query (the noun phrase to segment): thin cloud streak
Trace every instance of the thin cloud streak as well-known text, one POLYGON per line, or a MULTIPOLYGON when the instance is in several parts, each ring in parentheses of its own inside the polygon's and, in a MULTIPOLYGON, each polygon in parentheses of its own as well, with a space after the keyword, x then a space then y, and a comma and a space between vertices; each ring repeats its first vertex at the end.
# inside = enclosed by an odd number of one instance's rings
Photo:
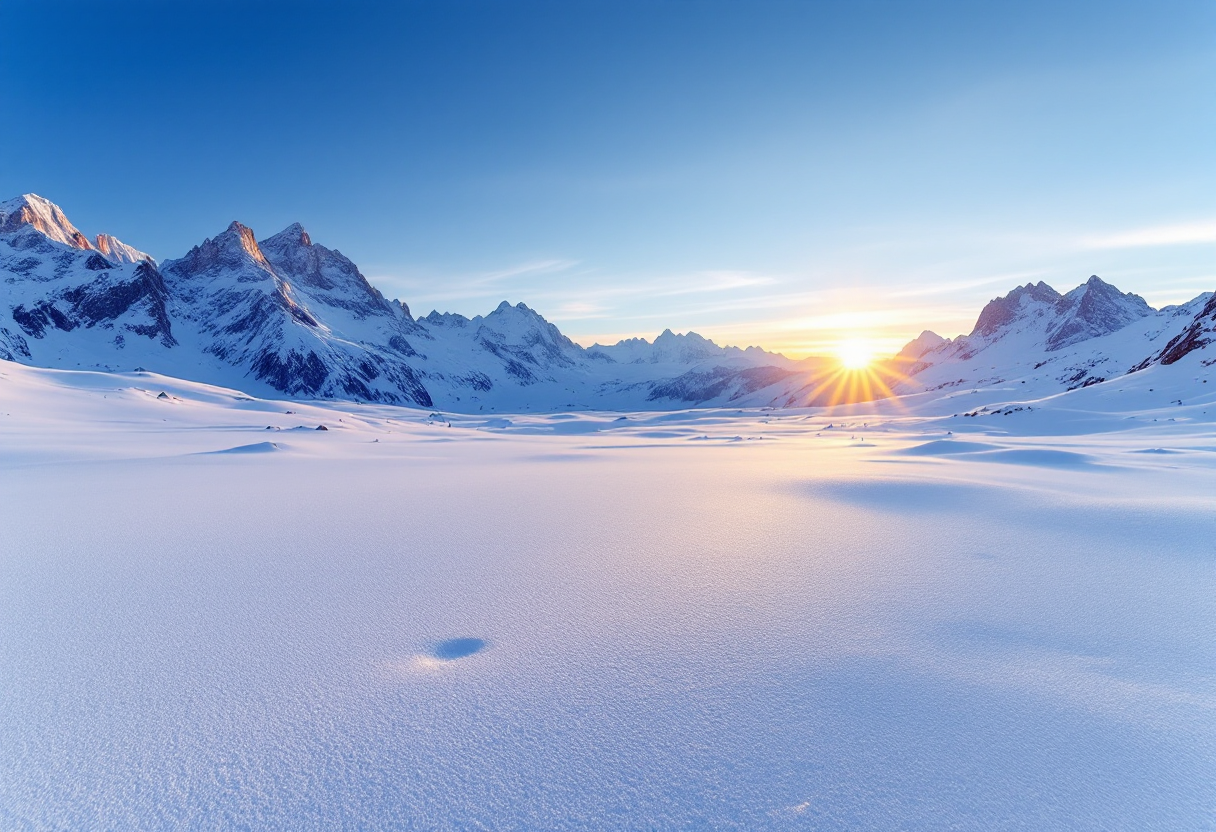
POLYGON ((978 288, 985 286, 999 284, 1010 286, 1017 285, 1016 281, 1032 280, 1045 274, 1046 270, 1040 269, 997 275, 979 279, 938 283, 922 287, 888 292, 888 297, 920 297, 978 288))
POLYGON ((742 271, 720 270, 704 271, 687 274, 612 282, 591 287, 577 284, 574 278, 593 276, 594 270, 570 272, 581 261, 552 259, 524 264, 492 272, 467 275, 403 278, 383 275, 372 278, 371 282, 403 293, 407 302, 419 307, 434 304, 450 305, 460 301, 485 301, 493 304, 508 295, 521 297, 528 305, 539 306, 549 302, 558 307, 572 303, 594 305, 609 311, 604 303, 626 298, 637 300, 694 296, 700 294, 712 294, 777 284, 780 280, 775 276, 742 271), (547 282, 560 276, 561 284, 556 287, 546 286, 547 282))
POLYGON ((1082 239, 1082 247, 1092 249, 1109 249, 1185 245, 1216 243, 1216 218, 1188 223, 1135 229, 1112 235, 1099 237, 1090 237, 1082 239))
POLYGON ((529 262, 497 271, 486 273, 480 277, 469 281, 470 285, 487 285, 526 275, 548 274, 566 271, 580 263, 576 260, 550 259, 546 260, 529 262))

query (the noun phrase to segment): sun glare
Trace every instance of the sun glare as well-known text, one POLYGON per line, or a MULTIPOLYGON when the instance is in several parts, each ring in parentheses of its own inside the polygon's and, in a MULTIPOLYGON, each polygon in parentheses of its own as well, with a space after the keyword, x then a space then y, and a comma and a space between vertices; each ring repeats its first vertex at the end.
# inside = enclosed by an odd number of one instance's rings
POLYGON ((872 346, 864 341, 854 340, 842 342, 837 346, 837 354, 844 368, 851 370, 858 370, 866 368, 872 363, 874 356, 874 350, 872 346))

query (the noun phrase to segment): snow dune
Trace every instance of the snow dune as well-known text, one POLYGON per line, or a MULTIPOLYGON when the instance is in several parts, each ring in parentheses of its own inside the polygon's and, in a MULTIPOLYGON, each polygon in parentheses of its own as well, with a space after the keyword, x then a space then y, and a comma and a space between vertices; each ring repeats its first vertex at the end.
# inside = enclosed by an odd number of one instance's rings
MULTIPOLYGON (((0 364, 0 829, 278 828, 283 829, 885 829, 1168 830, 1212 828, 1216 810, 1216 450, 1213 400, 1180 396, 1170 366, 1137 372, 1118 397, 1098 386, 1024 403, 1030 410, 965 417, 956 400, 889 401, 824 410, 725 410, 476 417, 391 407, 267 400, 163 376, 60 372, 0 364)), ((969 407, 1008 405, 987 393, 961 395, 969 407)))

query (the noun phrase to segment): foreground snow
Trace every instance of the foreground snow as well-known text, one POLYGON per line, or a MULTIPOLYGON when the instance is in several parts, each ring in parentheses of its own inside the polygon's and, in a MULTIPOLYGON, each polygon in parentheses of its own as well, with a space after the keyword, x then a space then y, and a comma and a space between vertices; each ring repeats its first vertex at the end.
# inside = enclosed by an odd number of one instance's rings
POLYGON ((1213 829, 1216 812, 1216 513, 1216 398, 1189 368, 1160 367, 1049 399, 1012 403, 993 390, 878 402, 844 409, 472 417, 387 407, 269 401, 161 376, 42 371, 4 362, 0 374, 0 828, 837 829, 1213 829))

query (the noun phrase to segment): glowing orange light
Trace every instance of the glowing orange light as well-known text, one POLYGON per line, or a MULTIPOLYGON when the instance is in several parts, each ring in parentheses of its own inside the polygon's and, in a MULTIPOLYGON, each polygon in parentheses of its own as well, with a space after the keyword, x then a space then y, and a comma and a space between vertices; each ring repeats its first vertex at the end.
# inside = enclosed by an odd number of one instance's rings
MULTIPOLYGON (((788 403, 794 406, 833 407, 890 398, 896 395, 896 388, 910 380, 905 373, 911 362, 900 359, 878 359, 876 347, 868 341, 850 340, 839 344, 835 349, 837 361, 834 366, 826 366, 807 374, 805 384, 790 397, 788 403)), ((902 404, 896 398, 894 406, 902 410, 902 404)))

